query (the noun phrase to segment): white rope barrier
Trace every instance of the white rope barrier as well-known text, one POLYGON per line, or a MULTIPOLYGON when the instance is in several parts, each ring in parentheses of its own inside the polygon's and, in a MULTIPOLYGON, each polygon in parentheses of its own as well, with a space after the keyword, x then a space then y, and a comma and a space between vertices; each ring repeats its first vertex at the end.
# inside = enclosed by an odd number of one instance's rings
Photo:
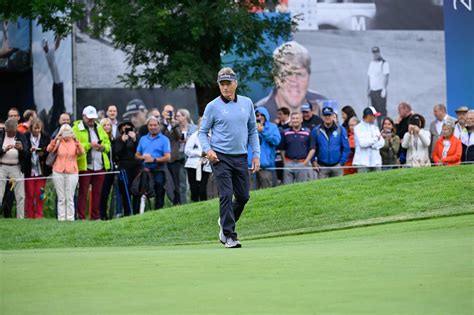
MULTIPOLYGON (((33 180, 44 179, 48 179, 59 178, 63 176, 61 175, 66 175, 66 173, 62 174, 63 173, 58 173, 58 175, 43 176, 24 178, 19 179, 13 178, 0 178, 0 181, 12 181, 16 182, 33 180)), ((90 173, 79 173, 78 175, 79 177, 88 176, 106 175, 111 174, 118 174, 121 172, 119 171, 104 171, 106 172, 90 173)))

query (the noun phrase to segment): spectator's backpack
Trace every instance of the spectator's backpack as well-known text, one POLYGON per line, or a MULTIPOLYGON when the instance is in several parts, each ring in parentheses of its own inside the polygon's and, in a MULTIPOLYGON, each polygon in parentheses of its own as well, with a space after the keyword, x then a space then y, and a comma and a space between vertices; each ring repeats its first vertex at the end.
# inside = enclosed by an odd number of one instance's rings
POLYGON ((131 191, 132 194, 139 197, 144 195, 148 198, 152 198, 155 196, 154 187, 154 181, 152 173, 148 169, 144 168, 146 169, 142 169, 132 182, 131 191))

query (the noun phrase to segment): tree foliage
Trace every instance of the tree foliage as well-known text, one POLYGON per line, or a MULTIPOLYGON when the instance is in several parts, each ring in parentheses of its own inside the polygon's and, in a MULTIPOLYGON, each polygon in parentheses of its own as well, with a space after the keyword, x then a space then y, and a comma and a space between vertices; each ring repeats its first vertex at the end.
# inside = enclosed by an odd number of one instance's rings
POLYGON ((111 37, 115 47, 124 51, 130 71, 120 78, 128 87, 153 87, 159 85, 169 88, 175 88, 194 85, 196 92, 200 113, 204 110, 205 104, 217 95, 216 75, 222 65, 221 55, 230 52, 237 57, 234 68, 238 75, 240 88, 244 87, 247 80, 257 80, 269 84, 271 80, 271 55, 265 43, 276 42, 281 38, 286 39, 290 36, 294 23, 284 14, 276 14, 264 17, 250 12, 263 6, 259 0, 162 0, 158 1, 142 0, 95 0, 91 10, 87 11, 81 1, 63 0, 0 0, 2 8, 1 18, 12 19, 20 16, 38 20, 45 30, 53 30, 63 36, 71 31, 72 23, 80 19, 86 14, 91 23, 91 30, 95 35, 104 34, 111 37))
POLYGON ((240 87, 244 86, 245 81, 257 79, 269 83, 271 79, 271 55, 265 43, 289 37, 293 26, 288 16, 275 14, 268 17, 250 13, 250 9, 260 6, 259 1, 197 0, 170 0, 152 1, 98 0, 92 17, 94 32, 98 33, 106 31, 112 36, 115 46, 125 52, 131 70, 122 77, 123 82, 132 87, 143 86, 152 87, 159 84, 166 87, 175 88, 194 84, 201 113, 208 101, 216 96, 216 74, 222 65, 221 56, 227 52, 232 52, 238 59, 234 67, 239 77, 240 87))
POLYGON ((43 30, 47 31, 51 30, 56 32, 59 36, 63 37, 71 32, 73 23, 84 16, 83 4, 70 0, 0 0, 0 19, 5 20, 15 20, 20 17, 32 20, 38 19, 38 24, 42 25, 43 30))

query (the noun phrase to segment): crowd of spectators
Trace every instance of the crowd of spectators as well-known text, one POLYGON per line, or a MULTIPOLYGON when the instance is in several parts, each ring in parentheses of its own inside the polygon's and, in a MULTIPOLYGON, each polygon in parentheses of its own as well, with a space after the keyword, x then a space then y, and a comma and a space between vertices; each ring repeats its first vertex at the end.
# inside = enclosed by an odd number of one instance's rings
MULTIPOLYGON (((43 123, 32 109, 23 113, 23 123, 18 109, 11 108, 5 121, 0 122, 0 199, 4 216, 10 216, 15 203, 17 218, 42 218, 47 186, 47 177, 51 176, 56 197, 55 210, 58 220, 104 220, 137 214, 143 211, 147 198, 154 197, 154 209, 165 207, 167 195, 170 205, 207 200, 216 189, 211 164, 204 153, 198 136, 199 122, 195 125, 187 109, 176 109, 170 104, 165 105, 162 111, 156 108, 149 109, 140 99, 133 99, 126 107, 126 111, 120 116, 116 106, 112 104, 106 107, 103 118, 94 106, 85 107, 79 120, 73 121, 68 113, 62 113, 51 137, 45 132, 43 123)), ((279 107, 274 118, 265 106, 255 106, 255 112, 261 152, 261 170, 249 176, 251 189, 259 189, 297 182, 405 167, 417 167, 437 165, 458 165, 462 162, 474 162, 474 110, 464 106, 455 109, 457 117, 449 117, 443 104, 436 104, 433 109, 434 118, 427 129, 425 118, 404 101, 398 105, 398 118, 382 117, 380 127, 377 122, 380 115, 373 106, 365 108, 359 117, 351 106, 342 107, 340 114, 332 101, 322 101, 315 112, 311 103, 303 104, 297 112, 285 107, 279 107)), ((249 152, 248 159, 250 168, 252 157, 249 152)))

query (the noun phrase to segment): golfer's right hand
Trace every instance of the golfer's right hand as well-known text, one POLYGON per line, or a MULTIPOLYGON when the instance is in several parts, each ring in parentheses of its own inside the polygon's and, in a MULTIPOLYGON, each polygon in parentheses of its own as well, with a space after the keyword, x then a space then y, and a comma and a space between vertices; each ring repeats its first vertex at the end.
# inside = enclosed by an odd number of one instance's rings
POLYGON ((219 162, 219 160, 217 156, 216 152, 211 149, 207 151, 207 156, 210 162, 214 164, 219 162))

